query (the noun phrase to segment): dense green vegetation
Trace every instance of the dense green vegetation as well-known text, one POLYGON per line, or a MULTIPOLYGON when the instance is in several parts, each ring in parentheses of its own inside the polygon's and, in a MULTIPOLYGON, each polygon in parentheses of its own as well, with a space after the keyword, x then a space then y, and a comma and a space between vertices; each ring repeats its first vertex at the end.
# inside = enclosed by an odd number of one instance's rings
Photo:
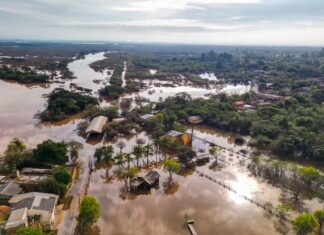
POLYGON ((86 109, 87 105, 94 105, 98 103, 97 99, 93 97, 75 92, 62 89, 55 89, 49 96, 48 100, 48 104, 46 110, 39 114, 42 121, 52 121, 61 120, 71 115, 76 114, 86 109))
POLYGON ((238 112, 233 104, 235 100, 242 99, 248 102, 254 99, 252 95, 245 95, 241 97, 227 97, 222 95, 215 99, 192 99, 188 94, 180 94, 174 97, 167 98, 165 101, 157 103, 156 110, 163 112, 166 117, 165 119, 172 117, 179 121, 185 121, 189 115, 198 115, 202 117, 208 125, 224 130, 236 132, 243 134, 249 134, 253 137, 252 144, 261 147, 265 147, 276 153, 283 154, 297 158, 301 158, 313 161, 323 161, 324 151, 323 124, 324 116, 324 109, 318 97, 314 98, 314 96, 319 90, 315 90, 313 94, 297 95, 290 97, 284 101, 280 101, 271 105, 259 107, 256 113, 248 115, 243 115, 238 112))
POLYGON ((207 53, 203 53, 200 55, 192 55, 167 53, 163 54, 160 53, 150 54, 149 53, 136 55, 134 61, 134 66, 139 70, 153 68, 162 73, 198 74, 208 72, 214 72, 218 78, 240 82, 245 81, 257 80, 261 82, 267 82, 276 81, 276 86, 283 86, 286 84, 280 84, 280 80, 284 79, 288 82, 290 87, 295 84, 298 80, 302 80, 306 78, 318 78, 324 76, 324 62, 323 49, 319 51, 308 52, 295 50, 288 51, 282 50, 271 50, 261 49, 257 50, 249 49, 241 50, 229 50, 226 52, 215 52, 212 50, 207 53))
POLYGON ((46 83, 50 82, 50 80, 49 76, 43 74, 39 74, 35 72, 35 71, 28 67, 21 67, 21 69, 11 68, 10 68, 6 66, 2 66, 1 68, 0 66, 0 79, 12 81, 16 81, 17 82, 26 84, 39 83, 46 83))

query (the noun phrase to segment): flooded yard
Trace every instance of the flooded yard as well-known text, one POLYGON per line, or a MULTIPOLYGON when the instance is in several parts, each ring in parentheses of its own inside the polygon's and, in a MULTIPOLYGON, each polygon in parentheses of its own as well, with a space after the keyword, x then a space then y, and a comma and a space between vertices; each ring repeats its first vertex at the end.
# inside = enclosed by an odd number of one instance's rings
MULTIPOLYGON (((118 178, 115 173, 116 166, 107 166, 100 164, 95 164, 95 170, 91 175, 88 193, 95 196, 101 205, 101 216, 91 234, 132 235, 154 234, 158 235, 173 234, 187 235, 189 232, 185 224, 186 218, 194 219, 194 226, 198 234, 233 234, 247 235, 292 234, 291 228, 288 233, 282 233, 288 229, 278 223, 277 219, 267 216, 264 210, 225 188, 201 176, 196 170, 212 177, 235 189, 239 193, 262 203, 270 202, 275 206, 280 204, 280 190, 250 175, 246 167, 248 158, 241 155, 239 150, 244 150, 248 153, 252 150, 246 145, 236 145, 234 141, 235 136, 221 131, 202 126, 195 126, 193 148, 202 153, 207 153, 210 146, 206 141, 211 142, 224 148, 219 154, 218 167, 212 168, 213 159, 209 163, 194 170, 188 171, 174 176, 175 185, 171 188, 167 187, 168 173, 163 170, 161 160, 171 156, 160 153, 150 157, 150 163, 146 164, 142 161, 141 175, 153 169, 160 173, 160 181, 158 186, 150 190, 136 194, 124 192, 124 180, 118 178)), ((90 144, 77 135, 76 128, 81 119, 80 115, 76 115, 67 120, 55 123, 41 123, 33 115, 45 108, 46 100, 42 95, 49 94, 55 87, 63 87, 70 90, 70 83, 92 90, 94 94, 110 79, 106 70, 102 73, 93 71, 89 66, 90 63, 104 58, 104 53, 89 54, 83 59, 77 60, 69 64, 69 68, 77 78, 63 83, 54 83, 47 87, 34 86, 30 87, 0 80, 0 153, 3 153, 7 145, 12 138, 17 137, 25 141, 28 147, 33 147, 44 140, 49 139, 60 141, 76 140, 85 144, 80 153, 80 158, 86 165, 93 156, 95 149, 104 143, 98 143, 90 144), (94 84, 93 80, 101 80, 94 84)), ((181 92, 188 92, 193 98, 204 97, 209 94, 223 92, 230 94, 242 94, 251 90, 250 85, 228 85, 210 89, 183 85, 174 87, 156 87, 152 86, 137 93, 125 96, 129 99, 139 95, 157 102, 161 96, 163 99, 181 92)), ((147 143, 153 140, 143 132, 127 137, 120 136, 117 140, 127 143, 122 152, 130 153, 139 138, 144 139, 147 143)), ((315 199, 304 202, 308 208, 321 207, 323 203, 315 199)), ((86 168, 82 168, 78 185, 85 179, 86 168)), ((116 141, 109 141, 104 144, 113 144, 115 152, 119 151, 116 141)), ((75 187, 72 195, 77 195, 80 188, 75 187)), ((187 126, 189 133, 192 126, 187 126)))

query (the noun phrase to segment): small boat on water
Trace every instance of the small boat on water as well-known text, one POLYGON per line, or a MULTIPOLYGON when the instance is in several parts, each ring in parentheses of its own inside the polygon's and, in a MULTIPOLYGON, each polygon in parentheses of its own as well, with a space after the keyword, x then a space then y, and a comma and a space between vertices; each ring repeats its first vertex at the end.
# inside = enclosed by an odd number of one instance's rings
POLYGON ((193 223, 194 225, 194 220, 192 219, 187 219, 187 221, 186 222, 191 235, 197 235, 197 234, 194 228, 193 223))

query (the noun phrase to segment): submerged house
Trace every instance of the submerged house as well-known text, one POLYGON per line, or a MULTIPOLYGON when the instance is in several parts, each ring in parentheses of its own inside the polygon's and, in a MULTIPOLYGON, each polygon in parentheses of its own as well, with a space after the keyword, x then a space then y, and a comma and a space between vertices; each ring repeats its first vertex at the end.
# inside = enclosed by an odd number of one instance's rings
POLYGON ((150 171, 143 177, 137 177, 131 180, 130 183, 130 187, 132 191, 141 190, 147 190, 155 186, 159 183, 159 178, 160 176, 158 172, 156 171, 150 171))
POLYGON ((102 134, 103 132, 103 128, 105 125, 108 119, 107 117, 103 116, 99 116, 94 118, 93 119, 88 127, 85 132, 88 138, 91 134, 97 134, 95 135, 102 134))
POLYGON ((32 193, 27 193, 13 196, 9 201, 9 203, 12 208, 13 209, 11 213, 16 213, 13 215, 19 214, 19 217, 13 217, 22 220, 24 220, 23 211, 26 211, 27 215, 27 222, 37 223, 41 225, 43 229, 48 231, 53 229, 53 227, 55 216, 56 204, 57 206, 59 196, 57 195, 45 193, 31 192, 32 193))
POLYGON ((189 134, 180 132, 178 131, 172 130, 168 132, 164 135, 169 138, 170 138, 176 142, 181 143, 179 144, 189 145, 191 139, 189 134))
POLYGON ((187 119, 187 121, 191 124, 199 124, 203 122, 203 118, 200 116, 189 116, 187 119))
POLYGON ((196 158, 196 161, 197 165, 201 165, 209 162, 210 160, 210 155, 208 154, 200 154, 202 155, 198 155, 196 158))

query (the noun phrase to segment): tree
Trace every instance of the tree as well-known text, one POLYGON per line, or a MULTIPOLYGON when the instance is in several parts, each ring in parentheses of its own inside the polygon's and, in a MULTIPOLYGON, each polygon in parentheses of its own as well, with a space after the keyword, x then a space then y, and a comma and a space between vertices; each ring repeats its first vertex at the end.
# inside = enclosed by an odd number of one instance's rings
POLYGON ((127 189, 128 192, 129 188, 129 184, 128 182, 140 172, 140 169, 137 167, 131 167, 129 168, 123 172, 124 177, 125 181, 125 185, 127 189))
POLYGON ((114 151, 112 146, 110 145, 106 146, 104 146, 100 148, 97 148, 95 152, 94 157, 99 161, 103 159, 103 160, 107 161, 108 165, 113 159, 113 155, 114 151))
POLYGON ((143 148, 143 152, 146 157, 147 161, 146 165, 147 164, 149 163, 149 156, 153 154, 153 148, 152 144, 146 144, 143 148))
POLYGON ((17 165, 18 165, 23 161, 26 154, 26 147, 24 143, 20 140, 18 138, 14 138, 14 139, 10 141, 5 152, 5 164, 8 166, 9 170, 13 171, 17 169, 17 165))
POLYGON ((322 234, 323 232, 322 233, 324 221, 324 210, 315 210, 314 213, 313 213, 316 220, 319 225, 319 234, 322 234))
POLYGON ((122 153, 117 153, 114 158, 114 159, 117 164, 117 165, 121 166, 123 164, 124 154, 122 153))
POLYGON ((133 153, 135 156, 137 162, 137 166, 139 166, 139 158, 141 158, 143 153, 143 147, 139 144, 137 145, 135 145, 133 149, 133 153))
POLYGON ((56 194, 62 196, 64 196, 66 189, 66 185, 62 183, 59 183, 56 179, 52 178, 48 178, 40 182, 39 187, 40 187, 40 191, 42 192, 56 194))
POLYGON ((210 154, 216 158, 216 163, 218 159, 217 158, 217 154, 220 149, 218 148, 220 147, 214 146, 209 149, 209 154, 210 154))
POLYGON ((45 233, 41 230, 37 228, 29 227, 21 227, 23 228, 19 228, 15 233, 15 235, 45 235, 48 233, 45 233))
POLYGON ((122 153, 123 148, 127 147, 126 146, 125 142, 121 141, 120 140, 117 144, 117 147, 120 149, 120 153, 122 153))
POLYGON ((61 142, 55 142, 51 140, 47 140, 37 145, 36 149, 33 150, 33 155, 38 162, 44 164, 58 164, 62 165, 68 161, 67 150, 67 146, 65 143, 61 142))
POLYGON ((293 229, 296 231, 297 235, 306 235, 312 232, 316 225, 316 222, 314 218, 311 214, 307 213, 302 213, 298 217, 297 216, 293 222, 293 229))
POLYGON ((80 228, 83 229, 92 225, 97 221, 100 216, 100 206, 95 197, 90 196, 86 196, 82 201, 80 207, 79 214, 77 219, 79 223, 80 228))
POLYGON ((127 155, 126 153, 124 157, 127 162, 127 168, 130 168, 130 162, 132 159, 132 157, 130 153, 127 153, 127 155))
POLYGON ((78 158, 79 154, 79 150, 83 148, 83 144, 79 142, 75 141, 69 141, 67 145, 69 146, 70 156, 71 159, 74 163, 78 158))
POLYGON ((170 184, 171 184, 173 180, 172 177, 173 173, 175 173, 179 171, 180 169, 180 164, 177 162, 173 160, 167 160, 162 164, 164 165, 164 169, 168 171, 169 173, 169 180, 170 184))
POLYGON ((53 176, 57 181, 57 182, 62 183, 66 185, 67 185, 72 181, 72 177, 70 173, 67 169, 68 168, 62 167, 61 167, 57 170, 56 170, 53 176))

